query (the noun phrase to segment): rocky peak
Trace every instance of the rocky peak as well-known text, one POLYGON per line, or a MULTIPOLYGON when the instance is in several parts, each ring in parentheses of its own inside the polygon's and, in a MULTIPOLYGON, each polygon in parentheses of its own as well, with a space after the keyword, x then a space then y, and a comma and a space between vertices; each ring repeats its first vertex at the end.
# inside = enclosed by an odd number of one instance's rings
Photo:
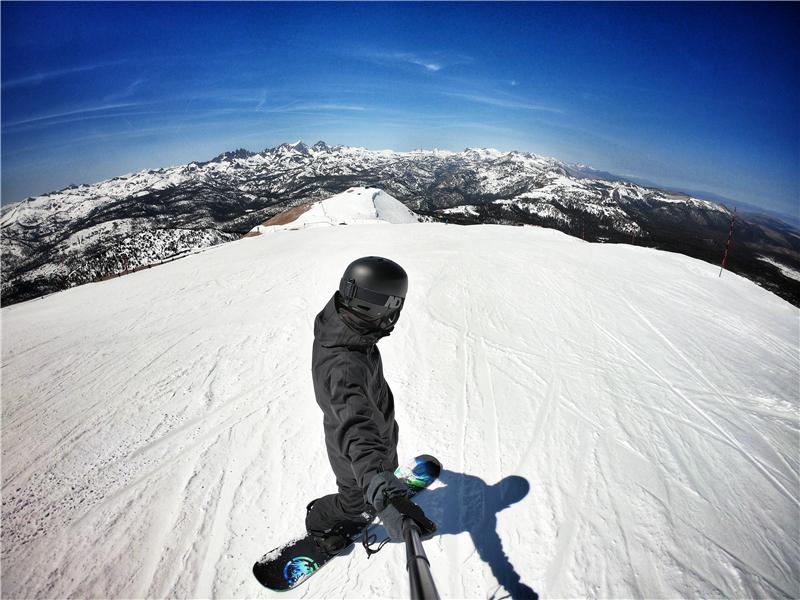
POLYGON ((210 162, 222 162, 231 161, 237 159, 245 159, 250 157, 254 155, 255 153, 242 148, 240 148, 233 151, 228 151, 221 154, 213 158, 210 162))

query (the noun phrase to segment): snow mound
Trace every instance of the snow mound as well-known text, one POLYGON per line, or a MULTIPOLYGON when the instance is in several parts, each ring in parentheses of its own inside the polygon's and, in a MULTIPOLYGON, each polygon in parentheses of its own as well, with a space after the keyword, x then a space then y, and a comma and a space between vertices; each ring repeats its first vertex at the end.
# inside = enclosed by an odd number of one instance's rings
POLYGON ((314 203, 302 212, 297 210, 298 216, 290 222, 273 225, 266 224, 257 226, 248 235, 288 229, 300 229, 323 226, 362 224, 403 224, 418 223, 419 217, 401 202, 378 188, 353 187, 344 192, 314 203))
MULTIPOLYGON (((343 268, 359 255, 383 255, 398 261, 411 276, 407 304, 393 334, 379 343, 400 426, 400 457, 431 452, 445 465, 441 479, 419 502, 441 529, 425 546, 443 598, 550 598, 800 597, 798 422, 798 309, 741 277, 684 256, 634 246, 589 244, 548 229, 483 225, 465 228, 430 222, 388 229, 372 216, 394 212, 367 190, 347 193, 323 202, 330 220, 373 218, 372 224, 279 231, 211 248, 171 264, 2 308, 2 596, 9 598, 268 597, 250 573, 252 563, 273 547, 301 533, 305 506, 311 499, 335 490, 309 370, 314 318, 336 288, 343 268)), ((404 548, 391 543, 369 561, 359 548, 335 561, 286 598, 407 598, 404 548)))

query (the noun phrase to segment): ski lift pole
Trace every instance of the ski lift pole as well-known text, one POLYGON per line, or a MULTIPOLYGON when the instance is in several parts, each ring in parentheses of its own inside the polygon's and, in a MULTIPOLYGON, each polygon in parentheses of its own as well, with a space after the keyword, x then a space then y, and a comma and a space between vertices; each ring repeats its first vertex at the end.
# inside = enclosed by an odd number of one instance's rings
POLYGON ((410 588, 410 599, 415 600, 440 600, 430 569, 430 564, 421 542, 419 526, 411 519, 407 518, 404 522, 403 531, 406 545, 407 565, 407 570, 409 574, 410 588))

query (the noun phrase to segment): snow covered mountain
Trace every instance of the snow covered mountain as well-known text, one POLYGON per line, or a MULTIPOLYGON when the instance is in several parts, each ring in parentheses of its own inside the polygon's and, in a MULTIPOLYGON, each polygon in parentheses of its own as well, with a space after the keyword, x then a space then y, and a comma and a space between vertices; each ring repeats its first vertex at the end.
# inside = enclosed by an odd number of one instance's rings
MULTIPOLYGON (((411 276, 407 303, 394 334, 380 342, 386 376, 396 398, 401 457, 431 451, 445 464, 441 482, 419 500, 441 529, 425 546, 443 598, 532 597, 552 598, 796 597, 800 595, 800 466, 798 462, 798 309, 739 275, 717 276, 717 267, 682 255, 623 244, 591 244, 550 229, 488 225, 461 227, 439 223, 388 225, 368 213, 374 194, 356 190, 359 202, 322 204, 347 226, 313 226, 307 221, 201 251, 173 263, 2 309, 2 597, 13 598, 267 597, 249 571, 254 559, 299 531, 307 501, 334 490, 309 372, 313 317, 334 291, 343 268, 358 255, 383 254, 401 263, 411 276), (376 222, 353 224, 365 216, 376 222)), ((360 549, 336 560, 289 597, 331 598, 404 597, 408 594, 403 547, 391 543, 369 561, 360 549)))
MULTIPOLYGON (((4 305, 132 270, 174 256, 235 239, 288 208, 326 198, 352 187, 380 188, 426 219, 462 223, 534 224, 554 228, 588 240, 642 244, 679 252, 719 264, 730 221, 728 209, 720 204, 607 178, 582 166, 568 166, 555 159, 522 152, 502 152, 490 149, 468 149, 460 153, 439 150, 398 152, 297 142, 255 153, 244 150, 224 153, 212 160, 130 174, 95 184, 75 186, 4 207, 1 215, 3 267, 2 298, 4 305)), ((739 220, 736 251, 731 257, 730 267, 800 305, 800 285, 763 258, 800 272, 800 233, 739 220)))

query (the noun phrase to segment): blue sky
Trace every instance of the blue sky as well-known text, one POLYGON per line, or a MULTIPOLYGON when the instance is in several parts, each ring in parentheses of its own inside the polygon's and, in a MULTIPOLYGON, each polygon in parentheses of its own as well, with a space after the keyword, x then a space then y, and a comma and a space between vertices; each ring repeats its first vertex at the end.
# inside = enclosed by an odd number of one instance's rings
POLYGON ((60 3, 2 2, 2 201, 7 203, 76 183, 88 183, 138 170, 204 160, 237 147, 258 151, 285 141, 305 140, 391 149, 490 147, 530 151, 679 188, 705 191, 796 215, 800 196, 800 18, 798 4, 412 3, 60 3))

